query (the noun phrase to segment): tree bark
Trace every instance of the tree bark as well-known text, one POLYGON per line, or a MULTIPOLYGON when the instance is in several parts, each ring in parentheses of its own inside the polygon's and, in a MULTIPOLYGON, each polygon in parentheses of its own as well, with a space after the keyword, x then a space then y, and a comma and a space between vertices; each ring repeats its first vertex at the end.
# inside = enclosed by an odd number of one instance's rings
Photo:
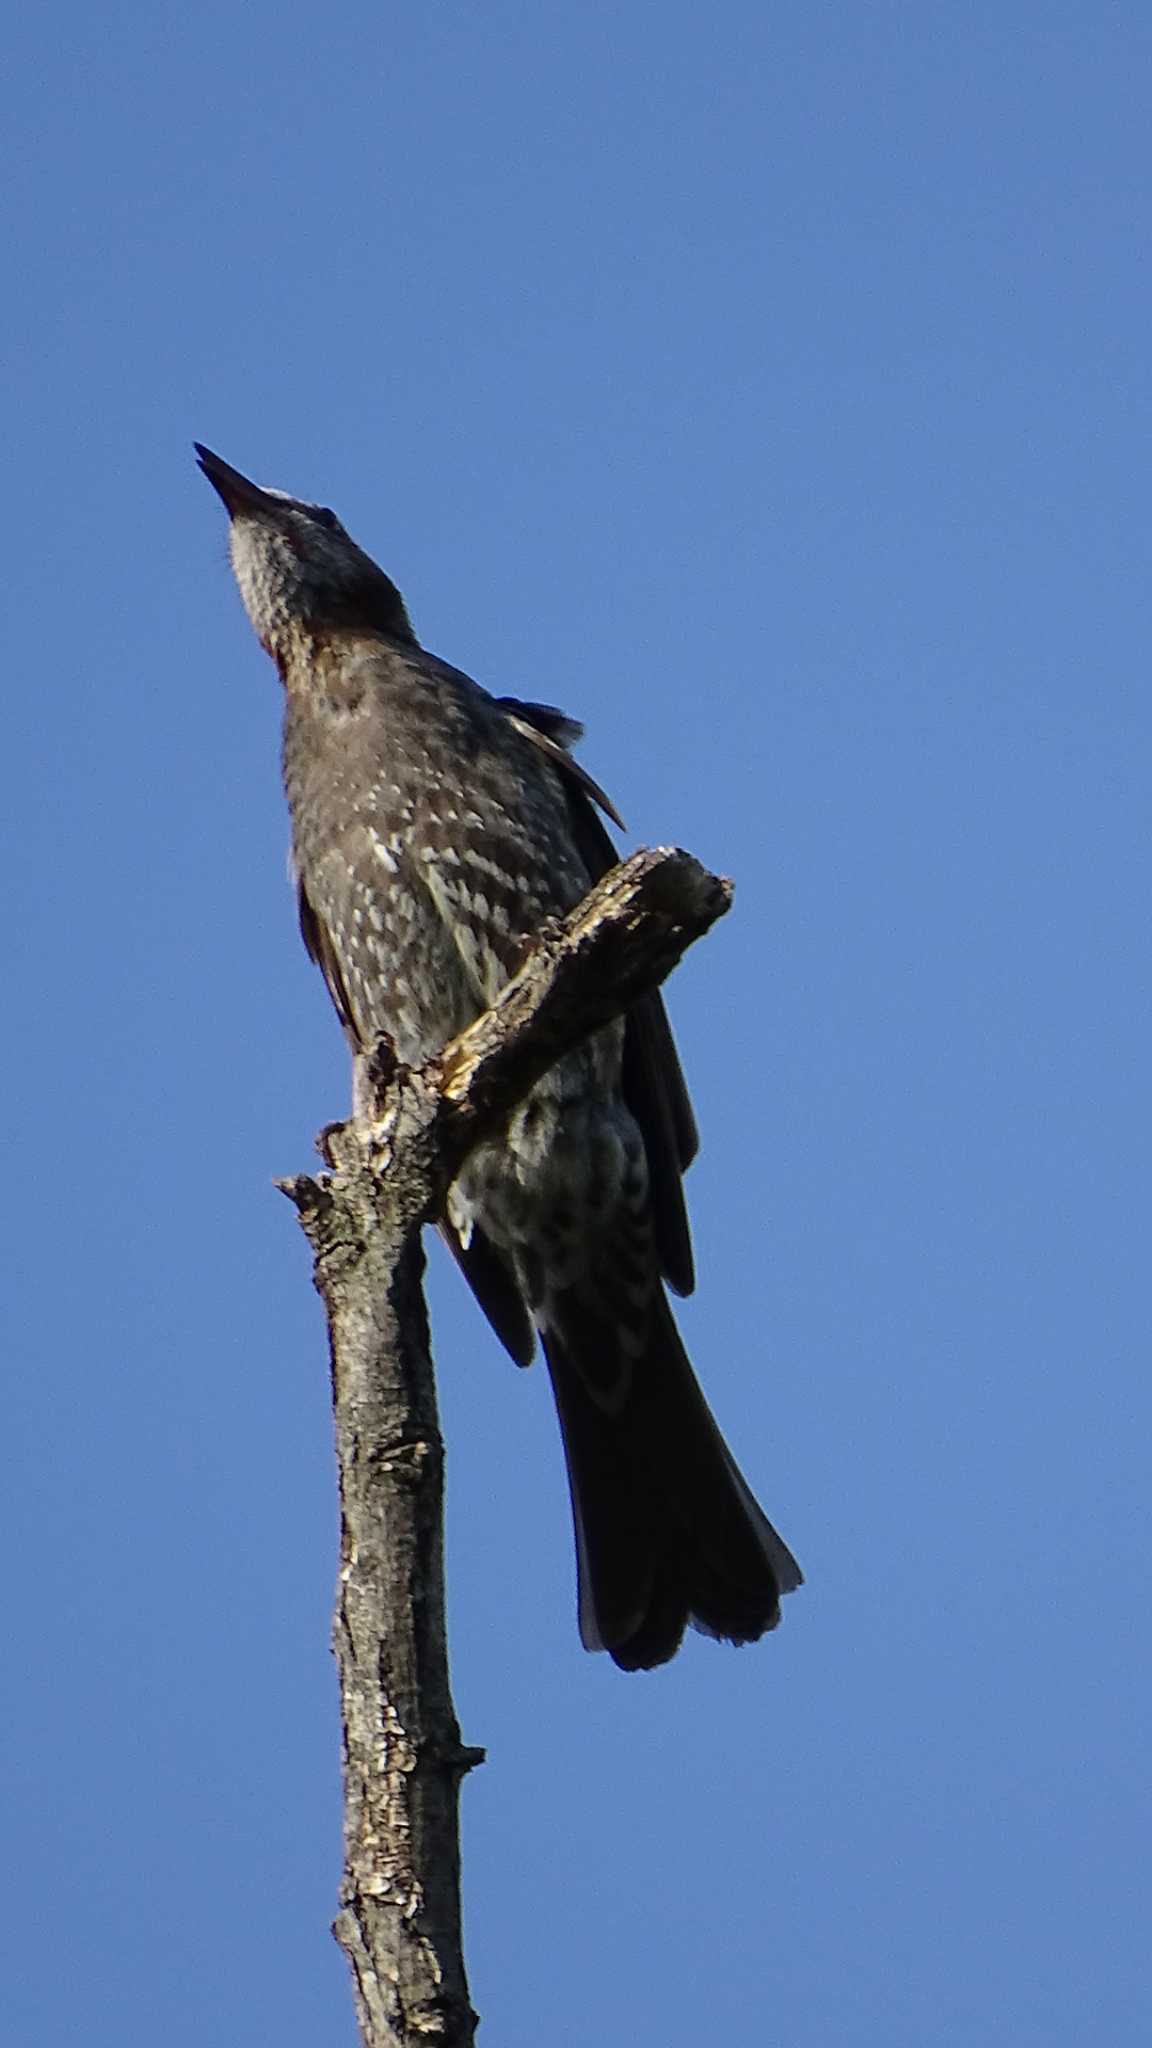
POLYGON ((341 1512, 341 1556, 334 1636, 340 1678, 345 1796, 344 1873, 335 1934, 351 1963, 363 2048, 469 2047, 478 2023, 469 1999, 462 1952, 458 1796, 461 1778, 484 1754, 462 1744, 448 1678, 443 1579, 443 1455, 422 1279, 421 1228, 440 1214, 446 1191, 471 1147, 498 1127, 553 1061, 661 982, 683 953, 729 906, 732 888, 678 849, 641 852, 606 875, 568 917, 546 930, 491 1010, 420 1070, 399 1068, 384 1045, 361 1076, 356 1119, 323 1134, 327 1174, 282 1182, 314 1250, 315 1280, 327 1311, 341 1512))

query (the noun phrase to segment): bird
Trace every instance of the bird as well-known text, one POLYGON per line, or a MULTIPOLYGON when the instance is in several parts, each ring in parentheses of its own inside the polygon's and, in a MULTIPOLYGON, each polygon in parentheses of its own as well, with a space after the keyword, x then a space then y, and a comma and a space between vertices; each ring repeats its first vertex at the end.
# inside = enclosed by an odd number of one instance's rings
MULTIPOLYGON (((228 511, 231 563, 250 622, 284 684, 283 767, 302 940, 321 972, 357 1063, 385 1038, 404 1065, 425 1063, 489 1007, 543 927, 575 906, 618 857, 603 817, 622 821, 573 752, 583 727, 551 704, 492 694, 419 644, 400 590, 327 508, 257 484, 198 442, 197 462, 228 511)), ((439 1229, 511 1359, 527 1366, 539 1339, 555 1395, 575 1523, 580 1638, 627 1671, 654 1669, 676 1654, 687 1627, 739 1646, 777 1627, 781 1598, 803 1583, 798 1564, 761 1509, 715 1422, 681 1340, 666 1292, 691 1293, 695 1274, 681 1178, 698 1148, 696 1126, 663 1003, 654 992, 554 1064, 495 1136, 472 1151, 448 1192, 439 1229)))

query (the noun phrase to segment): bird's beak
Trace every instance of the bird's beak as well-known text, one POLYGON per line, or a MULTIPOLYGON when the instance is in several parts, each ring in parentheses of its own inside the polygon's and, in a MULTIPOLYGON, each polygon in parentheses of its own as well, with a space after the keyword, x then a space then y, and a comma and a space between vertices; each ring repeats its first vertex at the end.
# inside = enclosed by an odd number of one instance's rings
POLYGON ((202 444, 194 443, 198 464, 219 495, 231 517, 244 510, 257 511, 269 511, 277 504, 277 500, 202 444))

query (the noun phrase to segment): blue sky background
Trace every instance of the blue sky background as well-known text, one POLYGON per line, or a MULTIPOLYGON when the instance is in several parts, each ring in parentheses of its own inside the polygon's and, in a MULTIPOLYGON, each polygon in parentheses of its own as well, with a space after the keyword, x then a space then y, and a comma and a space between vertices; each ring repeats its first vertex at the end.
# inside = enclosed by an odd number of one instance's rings
POLYGON ((1148 1809, 1148 924, 1151 17, 1137 4, 512 6, 110 5, 14 23, 7 70, 5 630, 6 1123, 3 1888, 5 2038, 26 2048, 152 2041, 353 2048, 346 1969, 327 1932, 339 1876, 338 1737, 328 1635, 336 1527, 323 1332, 303 1242, 272 1178, 308 1166, 314 1132, 348 1101, 341 1036, 294 932, 277 766, 278 688, 230 585, 222 510, 192 465, 194 435, 263 480, 330 503, 399 580, 425 641, 495 689, 553 699, 587 721, 584 756, 643 842, 679 841, 737 880, 736 911, 678 973, 670 997, 705 1139, 690 1185, 701 1285, 682 1321, 715 1407, 810 1580, 774 1640, 739 1654, 695 1640, 667 1671, 628 1679, 577 1647, 566 1488, 544 1376, 517 1376, 438 1256, 430 1282, 449 1455, 452 1666, 464 1733, 491 1757, 464 1789, 468 1957, 485 2041, 511 2048, 744 2040, 801 2048, 1049 2048, 1144 2039, 1148 1809))

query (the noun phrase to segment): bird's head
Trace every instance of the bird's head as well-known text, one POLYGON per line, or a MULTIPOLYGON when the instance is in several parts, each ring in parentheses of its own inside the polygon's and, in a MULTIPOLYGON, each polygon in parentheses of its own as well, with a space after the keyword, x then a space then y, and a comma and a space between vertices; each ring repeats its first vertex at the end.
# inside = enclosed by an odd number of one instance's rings
POLYGON ((374 632, 411 643, 413 636, 403 600, 393 582, 349 536, 331 511, 254 483, 207 448, 196 443, 197 461, 229 511, 231 558, 243 600, 258 637, 269 652, 282 661, 290 657, 294 646, 337 633, 374 632))

